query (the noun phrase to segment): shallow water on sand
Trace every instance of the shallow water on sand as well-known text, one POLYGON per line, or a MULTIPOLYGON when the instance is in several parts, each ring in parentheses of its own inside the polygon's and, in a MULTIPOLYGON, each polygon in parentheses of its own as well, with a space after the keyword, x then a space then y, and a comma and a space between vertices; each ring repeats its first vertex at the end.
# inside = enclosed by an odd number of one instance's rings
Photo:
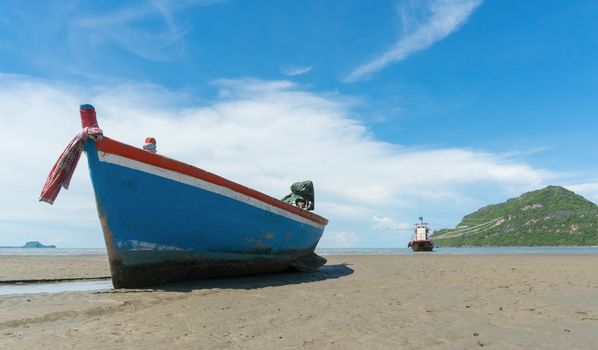
MULTIPOLYGON (((543 255, 570 254, 576 255, 591 254, 598 254, 598 247, 492 247, 450 248, 438 247, 432 252, 413 252, 408 248, 316 248, 316 253, 324 256, 347 255, 424 255, 428 254, 441 255, 503 255, 510 254, 543 255)), ((14 283, 0 284, 0 295, 13 295, 39 293, 54 293, 80 291, 107 291, 113 289, 112 282, 110 278, 104 279, 46 282, 38 283, 14 283)), ((91 255, 106 255, 105 249, 97 248, 28 249, 24 248, 0 248, 0 255, 43 256, 68 256, 91 255)))
POLYGON ((62 282, 40 283, 10 284, 0 285, 0 295, 28 294, 37 293, 53 293, 79 291, 105 291, 113 289, 112 283, 111 279, 103 279, 101 280, 69 281, 62 282))

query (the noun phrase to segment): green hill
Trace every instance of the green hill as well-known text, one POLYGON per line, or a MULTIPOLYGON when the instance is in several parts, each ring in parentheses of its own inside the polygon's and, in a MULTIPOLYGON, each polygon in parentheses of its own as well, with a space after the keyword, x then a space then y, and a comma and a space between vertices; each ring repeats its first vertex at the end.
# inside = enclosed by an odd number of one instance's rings
POLYGON ((516 198, 510 199, 503 203, 486 206, 464 217, 460 223, 453 229, 444 229, 436 231, 431 238, 437 246, 553 246, 598 245, 598 206, 573 192, 559 186, 549 186, 540 190, 528 192, 516 198))

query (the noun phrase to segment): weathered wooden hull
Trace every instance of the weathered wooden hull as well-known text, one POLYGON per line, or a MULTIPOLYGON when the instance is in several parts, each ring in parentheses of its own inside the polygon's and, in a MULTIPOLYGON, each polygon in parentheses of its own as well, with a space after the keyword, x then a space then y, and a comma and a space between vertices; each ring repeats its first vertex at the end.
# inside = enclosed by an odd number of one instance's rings
POLYGON ((428 240, 414 240, 410 242, 410 246, 413 251, 432 251, 434 247, 434 245, 432 241, 428 240))
POLYGON ((278 272, 293 268, 305 271, 318 269, 326 260, 313 253, 327 223, 326 219, 189 165, 105 138, 101 141, 88 141, 85 145, 98 210, 109 258, 114 288, 143 287, 178 281, 278 272))

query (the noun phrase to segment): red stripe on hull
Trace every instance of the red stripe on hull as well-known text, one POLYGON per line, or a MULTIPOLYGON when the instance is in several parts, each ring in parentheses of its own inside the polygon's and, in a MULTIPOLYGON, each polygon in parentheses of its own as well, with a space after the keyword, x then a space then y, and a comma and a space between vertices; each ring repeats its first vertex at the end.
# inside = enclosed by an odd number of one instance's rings
POLYGON ((97 149, 103 152, 117 155, 162 168, 173 171, 221 186, 256 199, 289 212, 290 212, 322 225, 326 225, 328 220, 320 216, 303 210, 262 193, 231 181, 214 174, 188 164, 163 156, 145 151, 141 149, 104 137, 101 141, 96 141, 97 149))

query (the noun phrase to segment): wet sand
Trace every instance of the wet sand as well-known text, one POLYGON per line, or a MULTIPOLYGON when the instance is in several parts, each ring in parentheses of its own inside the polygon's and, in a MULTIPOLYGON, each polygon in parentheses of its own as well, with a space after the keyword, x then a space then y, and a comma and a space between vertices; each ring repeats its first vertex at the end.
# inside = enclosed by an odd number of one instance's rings
MULTIPOLYGON (((328 264, 316 274, 283 274, 172 285, 156 290, 124 290, 104 292, 72 292, 0 296, 0 348, 12 349, 61 348, 90 349, 136 348, 207 349, 470 349, 481 347, 499 349, 595 349, 598 342, 598 255, 440 255, 424 254, 401 256, 330 256, 328 264)), ((76 276, 99 277, 109 274, 106 258, 101 256, 57 257, 4 257, 0 258, 0 280, 62 278, 76 276)))

